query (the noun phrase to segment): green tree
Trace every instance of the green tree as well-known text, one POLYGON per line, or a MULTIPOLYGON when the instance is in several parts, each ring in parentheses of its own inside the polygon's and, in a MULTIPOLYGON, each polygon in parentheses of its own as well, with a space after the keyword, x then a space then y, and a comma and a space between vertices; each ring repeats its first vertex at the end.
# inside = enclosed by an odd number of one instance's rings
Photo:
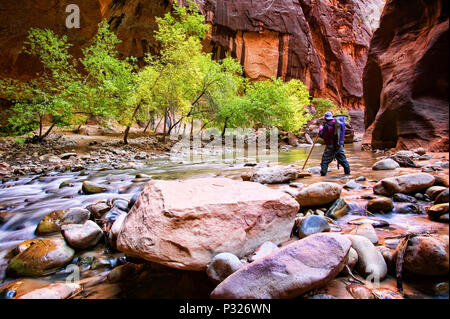
POLYGON ((135 66, 136 59, 132 57, 124 60, 119 58, 117 47, 121 42, 114 33, 109 30, 109 26, 106 21, 102 21, 99 25, 97 33, 87 48, 83 49, 83 56, 80 60, 83 70, 83 76, 79 77, 77 82, 73 82, 73 86, 70 87, 71 99, 72 103, 77 106, 77 114, 83 115, 80 120, 83 122, 95 117, 105 119, 114 118, 118 118, 122 116, 122 105, 128 103, 129 96, 135 88, 136 78, 135 66))
POLYGON ((9 121, 15 132, 22 134, 38 128, 37 140, 41 141, 47 137, 55 126, 66 126, 70 124, 73 117, 72 106, 69 101, 69 94, 68 89, 77 78, 76 67, 73 63, 73 58, 69 52, 70 45, 67 41, 67 36, 59 37, 50 30, 30 29, 23 50, 28 54, 38 57, 44 69, 37 74, 35 79, 25 82, 9 79, 0 81, 1 94, 14 103, 9 121), (50 126, 44 133, 43 128, 45 119, 50 120, 50 126))
POLYGON ((341 108, 335 105, 331 100, 327 99, 320 98, 316 98, 312 100, 312 104, 317 112, 314 114, 314 118, 323 118, 326 112, 331 112, 335 115, 339 114, 348 115, 348 111, 344 108, 341 108))
POLYGON ((186 100, 189 94, 189 89, 197 75, 196 65, 192 62, 201 52, 202 47, 201 41, 205 36, 210 27, 204 23, 204 17, 198 11, 198 7, 194 1, 188 1, 188 7, 182 7, 174 4, 173 9, 162 18, 157 18, 158 29, 155 33, 155 39, 161 44, 161 51, 158 57, 147 56, 146 65, 137 77, 137 88, 127 104, 123 114, 122 122, 127 126, 124 135, 124 143, 128 144, 128 135, 131 127, 137 119, 145 117, 152 109, 165 118, 170 113, 174 114, 185 109, 189 109, 189 102, 186 100))

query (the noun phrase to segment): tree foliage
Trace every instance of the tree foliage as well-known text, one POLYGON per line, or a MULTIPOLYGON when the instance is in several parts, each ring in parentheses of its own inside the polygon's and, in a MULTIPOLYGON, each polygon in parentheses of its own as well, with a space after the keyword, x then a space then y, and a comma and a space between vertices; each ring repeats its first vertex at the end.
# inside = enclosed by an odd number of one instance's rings
POLYGON ((219 127, 225 132, 225 128, 242 127, 277 127, 285 131, 297 133, 311 117, 305 107, 311 103, 307 87, 299 80, 284 82, 280 79, 252 83, 243 76, 243 69, 239 62, 230 57, 215 61, 211 53, 203 52, 202 41, 210 30, 194 1, 188 1, 187 8, 173 4, 173 10, 157 20, 158 28, 155 32, 155 38, 161 49, 158 55, 146 55, 142 69, 136 68, 136 58, 122 59, 116 50, 120 41, 105 21, 101 22, 97 33, 87 47, 82 50, 82 57, 76 61, 70 54, 66 36, 60 37, 49 30, 31 29, 26 44, 26 52, 40 58, 44 70, 33 80, 26 82, 5 80, 0 83, 2 96, 7 96, 15 102, 10 120, 18 134, 40 127, 39 138, 43 139, 54 126, 82 125, 92 118, 107 120, 114 119, 126 127, 123 142, 127 143, 130 129, 137 121, 146 122, 155 114, 162 119, 171 118, 170 125, 165 129, 169 134, 176 125, 191 123, 194 119, 202 121, 204 127, 219 127), (44 118, 51 121, 50 129, 46 134, 42 132, 44 118))

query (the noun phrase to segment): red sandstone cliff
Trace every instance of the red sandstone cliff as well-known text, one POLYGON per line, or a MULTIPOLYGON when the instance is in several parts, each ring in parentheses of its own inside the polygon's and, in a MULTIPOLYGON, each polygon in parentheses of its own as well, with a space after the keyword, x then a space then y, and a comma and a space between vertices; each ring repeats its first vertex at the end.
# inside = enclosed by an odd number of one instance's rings
POLYGON ((252 79, 265 79, 273 77, 281 77, 285 79, 299 78, 309 87, 314 97, 327 97, 348 108, 358 108, 363 106, 362 74, 366 63, 369 45, 373 30, 377 27, 384 1, 374 0, 347 1, 275 0, 245 1, 233 0, 204 0, 202 6, 208 22, 213 25, 211 40, 213 52, 222 58, 228 51, 244 65, 246 75, 252 79))
POLYGON ((448 151, 449 117, 449 98, 448 94, 449 78, 448 56, 449 52, 449 23, 448 0, 435 0, 423 1, 419 0, 397 1, 389 0, 386 5, 379 28, 374 35, 364 75, 364 95, 366 103, 365 123, 366 131, 363 142, 375 148, 386 148, 411 149, 421 146, 430 150, 448 151))
MULTIPOLYGON (((205 44, 206 50, 212 50, 218 58, 229 52, 244 64, 246 76, 256 80, 278 77, 286 79, 299 78, 311 88, 312 95, 316 97, 328 97, 347 108, 363 106, 362 72, 367 58, 368 49, 373 30, 377 27, 384 0, 326 1, 296 0, 197 0, 207 19, 213 26, 210 42, 205 44)), ((123 42, 119 49, 122 54, 143 57, 146 52, 156 53, 158 49, 153 39, 153 32, 156 28, 155 17, 162 15, 169 10, 173 0, 80 0, 17 1, 0 0, 0 46, 2 53, 0 60, 0 76, 28 77, 36 73, 39 67, 38 63, 19 52, 29 27, 51 28, 60 34, 67 33, 71 42, 75 45, 74 54, 79 54, 79 50, 95 32, 97 23, 105 17, 123 42), (81 11, 81 29, 65 29, 65 6, 70 3, 78 4, 81 11)))

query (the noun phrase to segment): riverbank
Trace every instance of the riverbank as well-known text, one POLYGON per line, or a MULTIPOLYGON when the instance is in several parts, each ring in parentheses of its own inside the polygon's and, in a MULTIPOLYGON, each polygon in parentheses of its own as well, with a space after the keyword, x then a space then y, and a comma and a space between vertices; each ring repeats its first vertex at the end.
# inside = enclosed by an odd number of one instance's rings
MULTIPOLYGON (((261 249, 251 248, 251 252, 235 253, 238 261, 236 270, 246 273, 268 258, 267 251, 274 253, 311 237, 311 229, 320 229, 323 234, 334 233, 341 236, 356 232, 363 237, 368 228, 373 241, 376 234, 376 243, 356 253, 362 258, 368 258, 363 252, 379 250, 388 270, 379 287, 373 287, 360 267, 351 264, 354 278, 339 269, 342 265, 340 258, 319 289, 311 289, 299 295, 300 298, 448 298, 448 280, 439 275, 423 276, 405 270, 402 294, 396 286, 394 265, 402 236, 409 234, 423 235, 432 239, 436 236, 448 236, 448 212, 447 220, 435 221, 427 216, 442 191, 448 190, 448 153, 434 153, 411 155, 415 167, 397 167, 387 170, 373 170, 371 166, 393 154, 361 151, 360 145, 346 145, 346 153, 353 170, 351 176, 346 176, 332 164, 328 177, 321 177, 316 171, 324 147, 317 147, 311 157, 308 174, 300 170, 310 148, 289 148, 280 152, 277 163, 224 163, 219 160, 210 162, 173 162, 164 151, 141 159, 133 150, 123 157, 115 153, 120 151, 99 143, 106 153, 98 155, 99 162, 92 161, 92 150, 61 159, 63 153, 72 150, 62 148, 58 154, 60 169, 29 173, 4 179, 0 185, 0 275, 2 285, 0 294, 4 297, 20 297, 37 290, 43 295, 63 291, 62 297, 81 298, 208 298, 218 285, 211 263, 211 271, 184 269, 163 265, 148 252, 141 256, 131 245, 124 254, 123 247, 116 247, 118 222, 131 212, 137 197, 151 181, 198 180, 198 187, 206 185, 201 179, 216 179, 214 196, 203 196, 208 190, 185 194, 191 187, 177 189, 176 196, 187 196, 193 200, 221 199, 224 189, 217 184, 222 177, 238 182, 226 192, 239 190, 243 179, 254 179, 255 183, 299 203, 300 209, 285 222, 277 222, 283 233, 288 229, 294 231, 291 238, 279 241, 276 237, 258 239, 258 244, 265 244, 261 249), (26 275, 9 270, 12 260, 29 248, 35 239, 54 242, 65 250, 68 257, 52 269, 38 275, 26 275), (89 237, 89 248, 83 248, 71 240, 70 232, 81 231, 78 226, 47 234, 36 232, 45 217, 56 211, 85 216, 92 222, 86 231, 97 236, 89 237), (379 195, 374 192, 380 181, 388 178, 425 172, 432 177, 434 190, 430 188, 430 181, 421 182, 423 187, 409 197, 397 195, 379 195), (319 193, 318 199, 329 199, 310 206, 300 194, 312 194, 307 189, 323 182, 331 183, 340 190, 337 198, 329 198, 329 191, 319 193), (381 197, 391 210, 387 212, 381 210, 371 201, 381 197), (73 280, 74 268, 79 272, 79 280, 73 280), (67 279, 75 281, 75 285, 67 286, 67 279), (282 184, 260 184, 277 181, 282 184), (73 168, 61 170, 67 165, 73 168)), ((169 240, 182 246, 161 245, 162 253, 174 260, 178 259, 174 253, 200 240, 193 235, 179 237, 189 242, 181 245, 176 238, 169 240)), ((182 227, 188 231, 213 231, 199 216, 196 226, 182 227)), ((238 206, 243 208, 262 193, 258 191, 238 206)), ((226 223, 220 221, 218 235, 228 230, 226 223)), ((229 277, 230 282, 236 281, 231 273, 219 275, 229 277)), ((342 238, 340 242, 345 251, 348 242, 342 238)), ((427 247, 439 247, 440 240, 427 247)), ((446 212, 435 212, 440 219, 446 212)), ((447 244, 446 260, 448 268, 448 237, 447 244)), ((322 245, 325 238, 313 243, 322 245)), ((81 217, 80 222, 86 224, 86 217, 81 217)), ((251 225, 250 215, 244 220, 251 225)), ((431 263, 427 271, 437 266, 431 263)), ((195 213, 195 206, 187 210, 195 213)), ((228 235, 230 244, 234 237, 228 235)), ((415 256, 410 250, 406 255, 415 256)), ((161 216, 160 221, 170 216, 161 216)), ((396 160, 405 158, 397 155, 396 160)), ((138 207, 148 207, 142 203, 138 207)), ((218 203, 210 203, 211 208, 218 203)), ((49 158, 43 164, 50 163, 49 158)))

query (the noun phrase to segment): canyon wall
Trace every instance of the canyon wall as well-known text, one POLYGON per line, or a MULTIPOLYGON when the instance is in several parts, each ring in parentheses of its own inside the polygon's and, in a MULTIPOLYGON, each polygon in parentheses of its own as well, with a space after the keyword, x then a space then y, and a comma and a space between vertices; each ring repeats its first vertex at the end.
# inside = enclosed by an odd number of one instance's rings
POLYGON ((386 5, 381 21, 380 27, 374 34, 364 75, 364 95, 366 103, 365 120, 366 132, 362 142, 374 148, 387 148, 410 149, 421 147, 436 151, 448 151, 449 117, 449 65, 448 61, 449 47, 449 23, 448 0, 431 0, 427 1, 417 0, 389 0, 386 5))
MULTIPOLYGON (((313 97, 326 97, 347 108, 363 108, 362 76, 371 37, 377 25, 385 0, 321 1, 305 0, 196 0, 213 29, 205 44, 205 50, 212 51, 218 59, 229 54, 240 60, 244 67, 246 76, 255 81, 279 76, 287 80, 297 77, 309 86, 313 97)), ((134 56, 141 58, 148 52, 155 54, 158 48, 153 38, 153 32, 156 28, 155 17, 161 16, 170 9, 174 0, 61 0, 38 1, 30 0, 18 1, 0 0, 0 46, 2 53, 0 60, 0 77, 28 78, 32 76, 40 69, 37 61, 20 52, 28 29, 32 27, 51 28, 59 34, 68 34, 70 42, 74 44, 73 54, 77 56, 95 32, 98 22, 103 18, 108 20, 112 29, 122 41, 119 50, 123 56, 134 56), (65 25, 65 7, 70 3, 77 4, 81 11, 81 29, 67 29, 65 25)))
POLYGON ((384 1, 376 0, 343 1, 279 0, 242 1, 238 0, 203 0, 201 5, 206 17, 206 21, 212 25, 211 51, 220 58, 228 54, 238 59, 244 67, 246 76, 255 80, 267 79, 273 77, 281 77, 286 80, 297 78, 302 80, 309 88, 313 97, 329 98, 342 106, 349 108, 363 108, 363 98, 362 76, 367 57, 371 36, 377 27, 384 1))
POLYGON ((71 53, 78 57, 81 53, 81 47, 85 46, 97 31, 97 25, 101 20, 104 14, 105 7, 113 0, 47 0, 43 1, 29 0, 14 1, 8 0, 0 0, 0 77, 5 78, 10 77, 20 79, 28 79, 36 74, 41 68, 38 59, 21 52, 29 29, 32 28, 48 28, 60 35, 67 34, 69 42, 73 44, 71 53), (66 7, 70 4, 78 4, 80 11, 80 29, 68 29, 66 26, 66 18, 71 13, 66 13, 66 7))

